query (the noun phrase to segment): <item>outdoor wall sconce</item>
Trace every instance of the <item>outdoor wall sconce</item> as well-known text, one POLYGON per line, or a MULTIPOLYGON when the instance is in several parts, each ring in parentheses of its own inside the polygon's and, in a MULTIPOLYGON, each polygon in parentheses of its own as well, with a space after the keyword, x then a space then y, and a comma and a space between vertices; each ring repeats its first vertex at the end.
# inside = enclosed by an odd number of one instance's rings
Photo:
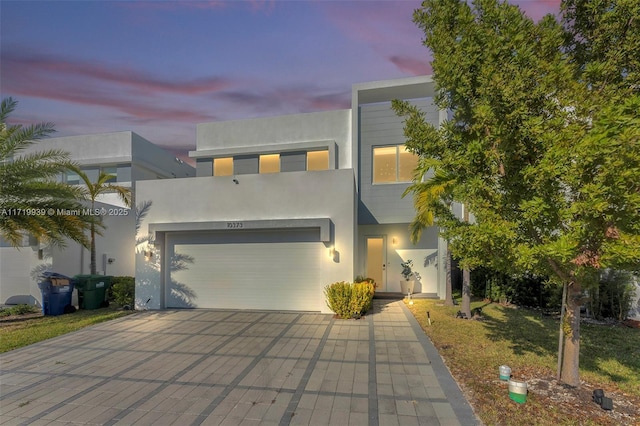
POLYGON ((394 236, 392 239, 392 245, 395 246, 397 245, 398 241, 397 237, 394 236))
POLYGON ((144 251, 145 260, 148 261, 150 261, 153 256, 153 252, 150 250, 146 251, 144 251))
POLYGON ((108 258, 108 264, 112 264, 115 263, 115 258, 108 258))
POLYGON ((329 249, 329 257, 330 259, 334 259, 335 255, 335 247, 333 246, 332 245, 329 249))
POLYGON ((238 183, 239 185, 239 181, 238 180, 234 178, 232 181, 233 181, 233 183, 237 185, 238 183))

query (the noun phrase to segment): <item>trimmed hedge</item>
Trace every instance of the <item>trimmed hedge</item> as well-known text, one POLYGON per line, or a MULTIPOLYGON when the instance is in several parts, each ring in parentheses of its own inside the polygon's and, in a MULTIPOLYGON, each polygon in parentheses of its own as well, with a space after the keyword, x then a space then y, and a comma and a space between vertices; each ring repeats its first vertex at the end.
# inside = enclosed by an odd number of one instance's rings
POLYGON ((324 292, 326 299, 327 306, 341 319, 359 318, 371 308, 375 288, 373 284, 369 282, 352 283, 344 282, 336 282, 325 287, 324 292))

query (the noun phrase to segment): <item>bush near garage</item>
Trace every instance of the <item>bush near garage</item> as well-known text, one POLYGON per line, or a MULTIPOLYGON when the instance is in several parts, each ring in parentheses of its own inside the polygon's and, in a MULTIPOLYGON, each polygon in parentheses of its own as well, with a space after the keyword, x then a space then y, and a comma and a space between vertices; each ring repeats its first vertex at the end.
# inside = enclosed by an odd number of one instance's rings
POLYGON ((134 306, 135 290, 135 281, 134 277, 126 276, 117 276, 112 279, 108 295, 108 300, 115 303, 120 307, 126 307, 124 306, 132 307, 134 306))
POLYGON ((376 284, 374 279, 369 277, 365 277, 361 275, 355 276, 354 283, 362 283, 364 282, 372 284, 374 287, 374 289, 377 288, 377 284, 376 284))
POLYGON ((359 318, 371 308, 375 286, 371 282, 350 283, 342 281, 331 284, 325 287, 324 292, 328 308, 335 313, 337 317, 342 319, 359 318))

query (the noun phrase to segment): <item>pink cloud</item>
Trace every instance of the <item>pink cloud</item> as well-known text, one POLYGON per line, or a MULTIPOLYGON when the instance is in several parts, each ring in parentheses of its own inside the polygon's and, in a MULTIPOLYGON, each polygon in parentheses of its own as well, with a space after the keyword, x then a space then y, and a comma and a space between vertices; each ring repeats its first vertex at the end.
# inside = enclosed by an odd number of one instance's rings
POLYGON ((322 3, 322 9, 331 23, 349 39, 358 42, 363 42, 369 50, 378 55, 380 63, 387 64, 391 62, 397 70, 404 74, 414 75, 428 73, 430 69, 427 63, 423 60, 428 52, 421 42, 423 35, 419 28, 413 23, 413 13, 420 5, 420 1, 404 1, 402 2, 372 2, 365 7, 359 2, 332 2, 322 3))
POLYGON ((163 80, 146 73, 122 67, 111 67, 107 65, 67 59, 59 59, 44 55, 25 55, 6 53, 3 58, 9 72, 21 73, 25 70, 30 70, 72 78, 84 77, 99 81, 130 86, 141 91, 170 92, 181 94, 196 94, 221 90, 229 87, 232 83, 225 79, 217 77, 187 81, 173 80, 163 80))
POLYGON ((306 86, 282 87, 274 89, 261 87, 255 83, 250 89, 227 91, 215 96, 215 99, 221 100, 227 103, 236 105, 244 110, 250 108, 262 115, 271 115, 341 109, 350 108, 350 92, 346 87, 344 92, 330 91, 310 85, 306 86))
POLYGON ((419 75, 426 75, 431 73, 432 71, 431 65, 425 60, 420 60, 410 56, 394 55, 388 59, 399 69, 404 72, 408 74, 419 75))
POLYGON ((45 55, 18 55, 6 52, 3 56, 3 82, 5 91, 17 96, 26 96, 61 101, 75 104, 108 108, 124 114, 122 118, 131 122, 162 120, 185 122, 197 122, 211 120, 212 116, 190 108, 176 107, 171 97, 180 96, 190 96, 214 93, 232 87, 231 81, 221 78, 196 79, 185 81, 160 79, 154 76, 139 71, 93 63, 64 59, 57 60, 45 55))
POLYGON ((403 45, 407 43, 407 36, 419 36, 413 40, 419 43, 420 30, 412 23, 413 11, 421 4, 417 2, 373 2, 365 8, 360 2, 325 2, 321 3, 329 20, 345 34, 353 38, 373 43, 382 41, 386 46, 403 45))

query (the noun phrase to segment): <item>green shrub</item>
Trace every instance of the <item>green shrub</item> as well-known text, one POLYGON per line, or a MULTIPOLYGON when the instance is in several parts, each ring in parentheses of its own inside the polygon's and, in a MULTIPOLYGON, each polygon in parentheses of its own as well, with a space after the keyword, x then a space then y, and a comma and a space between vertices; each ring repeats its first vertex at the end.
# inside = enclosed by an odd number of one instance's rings
POLYGON ((23 304, 13 306, 4 308, 0 308, 0 317, 15 315, 21 315, 33 313, 37 313, 41 311, 41 309, 35 306, 31 305, 23 304))
POLYGON ((125 276, 117 276, 112 279, 112 283, 110 289, 110 301, 114 302, 121 307, 128 306, 133 307, 135 295, 135 280, 133 277, 125 276))
POLYGON ((374 287, 374 289, 377 288, 377 284, 374 279, 369 277, 365 277, 361 275, 355 276, 354 283, 363 283, 363 282, 372 284, 374 287))
POLYGON ((324 292, 326 299, 327 306, 340 318, 351 318, 350 310, 351 286, 348 282, 336 282, 325 287, 324 292))
POLYGON ((372 283, 368 282, 362 282, 358 283, 354 283, 352 289, 351 299, 351 303, 352 309, 356 311, 356 316, 358 317, 364 314, 371 308, 375 287, 372 283))
POLYGON ((336 282, 325 287, 324 292, 326 299, 327 305, 338 317, 343 319, 358 318, 364 314, 371 307, 374 291, 374 285, 368 282, 364 282, 353 284, 346 282, 336 282))
POLYGON ((557 306, 561 300, 561 293, 562 289, 560 286, 560 295, 552 288, 557 286, 549 286, 545 277, 534 276, 529 274, 511 275, 495 271, 489 268, 480 267, 473 270, 471 274, 471 290, 473 295, 496 302, 501 302, 505 301, 522 306, 548 308, 557 306))
POLYGON ((587 292, 589 296, 587 306, 590 314, 595 318, 613 318, 621 321, 626 319, 631 308, 635 290, 631 273, 623 271, 607 270, 602 272, 598 285, 587 292))

